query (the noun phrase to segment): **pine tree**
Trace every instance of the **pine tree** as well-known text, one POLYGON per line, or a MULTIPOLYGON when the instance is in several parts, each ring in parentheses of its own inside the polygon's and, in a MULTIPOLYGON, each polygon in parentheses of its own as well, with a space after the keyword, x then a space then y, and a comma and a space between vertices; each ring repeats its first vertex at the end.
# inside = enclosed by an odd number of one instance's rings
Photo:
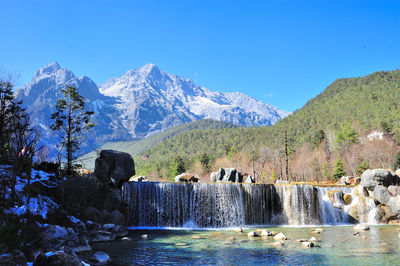
POLYGON ((396 155, 395 155, 393 164, 392 169, 393 171, 397 171, 395 170, 400 169, 400 149, 396 155))
POLYGON ((11 132, 12 132, 11 127, 12 113, 11 106, 14 99, 13 92, 12 90, 13 86, 11 82, 7 81, 0 80, 0 161, 5 160, 8 156, 8 150, 9 148, 7 143, 10 138, 11 132))
POLYGON ((333 179, 339 179, 345 175, 344 167, 343 162, 341 159, 339 159, 335 161, 333 175, 333 179))
POLYGON ((66 170, 68 175, 72 173, 73 166, 73 162, 75 159, 74 155, 79 149, 84 139, 83 136, 83 131, 88 131, 95 125, 89 121, 94 113, 90 111, 84 111, 85 101, 84 97, 80 95, 75 87, 67 86, 66 89, 62 89, 63 97, 64 98, 58 99, 56 107, 57 111, 50 116, 55 121, 51 126, 52 130, 58 131, 61 138, 61 143, 66 153, 65 157, 67 160, 67 166, 66 170))
POLYGON ((207 173, 208 171, 209 173, 210 167, 210 158, 208 154, 207 153, 203 153, 200 158, 200 163, 202 164, 203 170, 203 171, 207 173))

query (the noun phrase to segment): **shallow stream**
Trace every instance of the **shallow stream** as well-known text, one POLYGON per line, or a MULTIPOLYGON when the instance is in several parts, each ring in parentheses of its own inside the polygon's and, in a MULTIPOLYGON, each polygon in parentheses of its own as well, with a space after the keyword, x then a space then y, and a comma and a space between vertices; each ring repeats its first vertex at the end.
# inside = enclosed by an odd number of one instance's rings
POLYGON ((351 226, 323 226, 321 234, 312 234, 311 231, 318 227, 264 227, 244 228, 244 232, 235 232, 229 229, 215 230, 191 230, 175 229, 171 230, 161 229, 150 230, 140 229, 131 230, 129 236, 131 241, 121 240, 113 242, 98 243, 93 245, 93 249, 104 251, 109 254, 116 265, 246 265, 288 264, 327 265, 398 265, 400 261, 400 249, 399 226, 372 226, 370 231, 361 231, 359 236, 352 235, 357 231, 351 226), (285 245, 278 247, 272 244, 277 241, 270 237, 258 237, 248 238, 247 233, 258 229, 266 229, 277 232, 283 232, 288 239, 282 241, 285 245), (305 249, 296 239, 309 239, 313 236, 317 238, 316 247, 305 249), (149 239, 141 238, 145 233, 149 239))

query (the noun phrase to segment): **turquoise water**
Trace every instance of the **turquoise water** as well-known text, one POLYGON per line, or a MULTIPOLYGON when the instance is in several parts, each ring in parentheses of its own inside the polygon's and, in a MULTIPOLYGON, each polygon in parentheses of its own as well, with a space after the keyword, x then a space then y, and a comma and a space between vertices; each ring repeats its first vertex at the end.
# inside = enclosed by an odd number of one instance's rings
POLYGON ((360 231, 360 236, 354 236, 355 231, 352 226, 333 226, 331 227, 319 227, 324 230, 319 234, 314 234, 310 232, 317 227, 275 227, 245 228, 242 233, 228 230, 131 230, 129 236, 133 240, 129 241, 122 240, 111 242, 98 243, 93 245, 93 249, 104 251, 109 254, 116 265, 246 265, 267 265, 271 264, 308 265, 400 265, 400 249, 399 226, 372 226, 370 231, 360 231), (265 229, 276 232, 283 232, 289 240, 280 241, 285 245, 277 247, 272 244, 278 242, 271 237, 264 237, 248 238, 247 233, 258 229, 265 229), (316 247, 305 249, 296 239, 308 239, 313 236, 317 238, 316 247), (149 235, 147 240, 140 237, 144 234, 149 235))

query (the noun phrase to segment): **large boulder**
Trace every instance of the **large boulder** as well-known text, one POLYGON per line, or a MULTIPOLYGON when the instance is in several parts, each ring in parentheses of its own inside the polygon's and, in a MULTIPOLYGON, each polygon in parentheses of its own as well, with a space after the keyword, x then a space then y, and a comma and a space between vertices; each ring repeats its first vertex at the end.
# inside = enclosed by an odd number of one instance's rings
POLYGON ((395 197, 399 195, 400 195, 400 187, 398 186, 390 186, 389 185, 388 190, 391 195, 391 196, 395 197))
POLYGON ((376 186, 381 185, 387 187, 391 185, 394 185, 399 183, 399 177, 395 175, 389 171, 384 169, 377 169, 371 170, 367 169, 362 175, 361 180, 361 186, 368 189, 368 190, 372 191, 374 190, 376 186))
POLYGON ((123 182, 129 181, 130 177, 135 175, 135 170, 134 161, 130 154, 113 150, 102 150, 99 156, 95 162, 95 168, 94 172, 97 177, 102 180, 106 181, 110 180, 112 184, 116 187, 120 188, 123 182))
POLYGON ((390 209, 393 214, 398 215, 400 214, 400 195, 398 195, 398 196, 390 198, 389 202, 388 200, 388 205, 390 209))
POLYGON ((390 199, 391 196, 390 195, 387 187, 380 185, 376 185, 374 189, 373 194, 372 194, 375 200, 382 204, 387 204, 390 199))
POLYGON ((97 209, 95 207, 89 206, 84 211, 84 216, 86 220, 88 220, 93 221, 97 223, 101 223, 102 221, 102 212, 101 212, 97 209))
POLYGON ((243 175, 234 168, 221 168, 216 172, 211 173, 210 178, 211 181, 214 182, 227 182, 242 183, 243 181, 243 175))
POLYGON ((125 226, 126 224, 126 220, 124 215, 118 210, 114 210, 111 214, 111 221, 113 224, 125 226))
POLYGON ((106 196, 104 203, 104 209, 106 209, 108 211, 112 211, 118 209, 120 209, 119 208, 121 204, 121 192, 118 190, 111 190, 106 196))
POLYGON ((199 178, 191 174, 187 173, 183 173, 181 174, 176 176, 175 178, 175 182, 198 182, 199 180, 199 178))

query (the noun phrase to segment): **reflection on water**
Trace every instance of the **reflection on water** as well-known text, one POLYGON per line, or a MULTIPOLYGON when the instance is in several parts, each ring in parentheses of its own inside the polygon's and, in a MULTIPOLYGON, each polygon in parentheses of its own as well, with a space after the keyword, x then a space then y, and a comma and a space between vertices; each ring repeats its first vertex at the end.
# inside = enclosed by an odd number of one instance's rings
POLYGON ((354 231, 351 226, 337 226, 333 227, 323 227, 324 231, 319 234, 311 234, 313 228, 309 227, 302 228, 288 227, 268 227, 268 231, 283 232, 288 238, 281 247, 275 247, 273 237, 266 237, 248 238, 247 233, 256 229, 248 229, 241 233, 226 230, 216 231, 209 230, 205 231, 171 230, 132 230, 129 236, 133 241, 118 241, 110 243, 98 243, 93 245, 93 249, 107 252, 112 258, 114 264, 121 265, 161 265, 206 265, 215 264, 224 265, 285 264, 352 265, 399 264, 400 254, 396 254, 400 247, 399 231, 397 226, 376 226, 367 231, 360 232, 360 236, 353 236, 354 231), (295 239, 308 239, 313 236, 318 238, 317 247, 305 249, 295 239), (143 234, 148 234, 149 240, 143 240, 139 237, 143 234))

